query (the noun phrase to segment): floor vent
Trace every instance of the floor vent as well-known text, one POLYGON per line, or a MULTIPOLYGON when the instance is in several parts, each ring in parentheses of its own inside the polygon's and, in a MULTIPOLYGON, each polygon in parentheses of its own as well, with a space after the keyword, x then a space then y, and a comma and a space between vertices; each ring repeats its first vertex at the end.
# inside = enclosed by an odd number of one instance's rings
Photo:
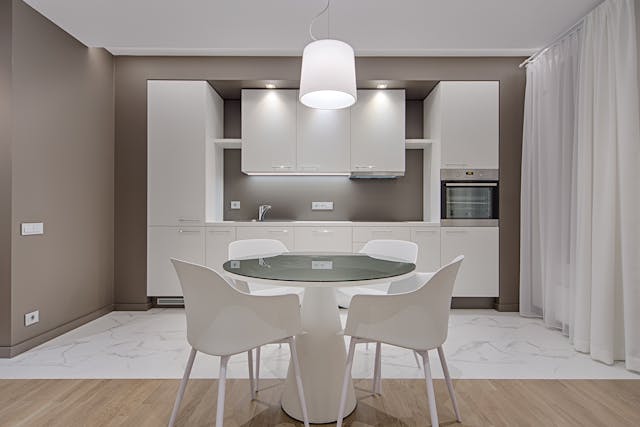
POLYGON ((161 306, 184 306, 184 301, 183 297, 158 297, 156 301, 156 305, 161 306))

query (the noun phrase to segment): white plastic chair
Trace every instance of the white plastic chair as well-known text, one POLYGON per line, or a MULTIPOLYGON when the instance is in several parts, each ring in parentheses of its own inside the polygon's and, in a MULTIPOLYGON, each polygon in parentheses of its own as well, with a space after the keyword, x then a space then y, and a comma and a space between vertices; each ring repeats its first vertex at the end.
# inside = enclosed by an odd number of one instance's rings
MULTIPOLYGON (((231 260, 238 260, 250 258, 275 256, 280 254, 290 252, 287 248, 281 241, 273 239, 245 239, 231 242, 228 247, 228 258, 231 260)), ((254 295, 269 296, 292 294, 296 294, 300 300, 304 289, 291 287, 268 287, 261 289, 256 285, 236 280, 231 281, 240 291, 254 295)), ((259 381, 261 358, 261 347, 256 348, 255 387, 256 392, 259 388, 259 381)))
MULTIPOLYGON (((252 349, 268 343, 285 342, 289 344, 300 402, 304 419, 304 425, 308 427, 308 417, 297 355, 295 335, 302 333, 301 321, 298 298, 294 295, 266 296, 254 296, 240 292, 215 271, 207 267, 178 260, 171 259, 182 286, 187 322, 187 338, 192 347, 176 399, 168 427, 174 426, 197 351, 221 357, 217 404, 216 427, 223 427, 226 374, 230 356, 248 352, 250 370, 251 366, 252 349)), ((251 383, 251 397, 255 399, 255 388, 251 383)), ((253 377, 250 371, 250 381, 253 383, 253 377)))
MULTIPOLYGON (((453 289, 459 269, 464 257, 460 256, 437 271, 430 279, 419 273, 415 275, 424 279, 422 286, 412 292, 390 295, 355 295, 348 313, 345 335, 351 336, 337 422, 337 427, 342 425, 345 408, 345 403, 356 344, 374 341, 414 350, 422 356, 432 425, 437 427, 438 419, 433 384, 429 362, 428 350, 437 349, 457 421, 461 420, 452 382, 442 348, 448 333, 448 323, 453 289)), ((374 390, 379 390, 379 384, 374 384, 374 390)), ((377 362, 376 369, 380 369, 377 362)), ((376 382, 380 382, 379 375, 376 382)))

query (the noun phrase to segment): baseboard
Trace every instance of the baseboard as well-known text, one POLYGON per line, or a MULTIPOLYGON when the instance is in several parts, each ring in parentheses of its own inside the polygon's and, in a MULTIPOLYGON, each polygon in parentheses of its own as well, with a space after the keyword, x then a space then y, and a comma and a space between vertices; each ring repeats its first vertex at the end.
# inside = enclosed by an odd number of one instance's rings
POLYGON ((508 304, 501 304, 503 303, 496 302, 493 307, 496 310, 502 312, 519 312, 519 305, 518 303, 508 304))
POLYGON ((453 297, 452 299, 451 308, 456 309, 493 309, 495 302, 495 298, 491 297, 453 297))
POLYGON ((64 324, 53 329, 9 347, 0 347, 0 358, 11 358, 16 356, 39 345, 78 327, 113 311, 113 305, 108 305, 81 317, 64 324))
POLYGON ((153 307, 152 301, 148 301, 144 303, 118 303, 114 304, 114 311, 147 311, 153 307))

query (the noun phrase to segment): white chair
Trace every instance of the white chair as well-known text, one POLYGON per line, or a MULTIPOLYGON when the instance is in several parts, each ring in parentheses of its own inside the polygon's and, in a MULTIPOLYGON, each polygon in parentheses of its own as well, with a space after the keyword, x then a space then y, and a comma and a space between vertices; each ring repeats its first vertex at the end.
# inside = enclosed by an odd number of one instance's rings
MULTIPOLYGON (((304 425, 308 426, 307 412, 297 355, 295 336, 302 332, 301 321, 298 298, 294 295, 266 296, 254 296, 240 292, 215 271, 207 267, 178 260, 171 259, 179 279, 183 292, 187 323, 187 338, 192 347, 176 399, 168 427, 174 426, 197 351, 221 357, 217 404, 216 427, 223 427, 226 373, 230 356, 248 352, 250 370, 251 366, 252 349, 268 343, 283 342, 289 343, 300 402, 304 419, 304 425)), ((251 383, 251 397, 255 399, 255 388, 251 383)), ((250 371, 250 380, 253 384, 253 377, 250 371)))
MULTIPOLYGON (((231 242, 228 247, 228 258, 231 260, 239 260, 249 258, 275 256, 280 254, 290 252, 287 248, 281 241, 273 239, 245 239, 231 242)), ((296 294, 300 300, 304 290, 303 288, 285 287, 271 287, 261 288, 257 285, 236 280, 231 281, 240 291, 254 295, 269 296, 292 294, 296 294)), ((261 348, 257 346, 256 353, 255 382, 255 391, 258 391, 259 385, 260 366, 261 358, 261 348)))
MULTIPOLYGON (((418 245, 412 242, 400 240, 389 240, 382 239, 368 241, 363 248, 358 252, 374 257, 396 259, 415 264, 417 260, 418 252, 418 245)), ((339 307, 349 308, 351 299, 356 295, 386 295, 393 285, 394 284, 380 285, 375 288, 365 287, 352 287, 342 288, 337 291, 337 298, 339 307)))
MULTIPOLYGON (((392 295, 355 295, 348 313, 345 335, 351 336, 339 409, 337 427, 342 425, 346 397, 353 361, 356 343, 377 342, 415 350, 422 356, 427 390, 431 422, 433 426, 438 426, 438 419, 433 384, 429 362, 428 350, 437 349, 448 389, 453 404, 456 420, 461 420, 451 378, 448 369, 442 347, 447 337, 451 299, 456 277, 464 257, 460 256, 438 271, 429 279, 419 273, 415 275, 424 279, 423 285, 411 292, 392 295)), ((374 390, 379 390, 380 377, 374 374, 374 390)), ((380 369, 377 362, 376 370, 380 369)))

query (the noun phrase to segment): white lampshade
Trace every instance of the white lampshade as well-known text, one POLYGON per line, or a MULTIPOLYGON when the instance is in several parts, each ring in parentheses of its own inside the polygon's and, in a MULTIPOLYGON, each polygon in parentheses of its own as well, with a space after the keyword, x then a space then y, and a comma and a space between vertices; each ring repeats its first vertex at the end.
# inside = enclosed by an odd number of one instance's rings
POLYGON ((350 45, 339 40, 327 39, 321 39, 308 44, 303 51, 299 98, 304 105, 311 108, 322 109, 339 109, 348 107, 354 104, 357 98, 354 51, 350 45))

